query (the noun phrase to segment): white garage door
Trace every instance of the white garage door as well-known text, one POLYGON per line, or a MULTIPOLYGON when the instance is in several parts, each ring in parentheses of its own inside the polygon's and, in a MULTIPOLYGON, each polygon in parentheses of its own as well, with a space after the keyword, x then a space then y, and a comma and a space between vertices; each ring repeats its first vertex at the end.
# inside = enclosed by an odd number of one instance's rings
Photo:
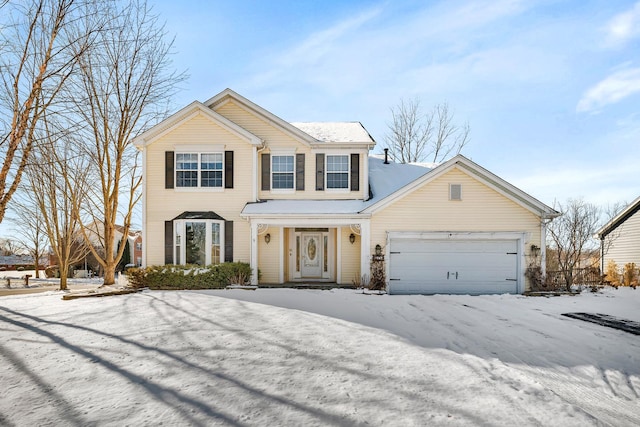
POLYGON ((462 294, 518 293, 518 240, 433 240, 402 238, 390 240, 389 281, 389 293, 399 294, 408 293, 435 294, 433 293, 462 294))

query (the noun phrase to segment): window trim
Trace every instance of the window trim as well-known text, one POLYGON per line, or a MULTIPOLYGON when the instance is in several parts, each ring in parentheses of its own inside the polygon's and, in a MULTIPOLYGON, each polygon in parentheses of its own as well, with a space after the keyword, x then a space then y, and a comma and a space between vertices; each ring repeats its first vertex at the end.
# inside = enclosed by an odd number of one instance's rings
POLYGON ((173 188, 177 191, 183 191, 187 192, 192 191, 205 191, 220 192, 225 190, 225 151, 210 150, 193 151, 189 149, 185 149, 183 150, 175 151, 174 158, 174 177, 175 183, 173 188), (178 172, 185 171, 189 171, 184 169, 178 169, 178 156, 187 154, 197 154, 197 169, 191 170, 196 172, 197 176, 197 186, 179 186, 178 172), (202 173, 206 171, 219 171, 216 169, 202 169, 202 155, 218 155, 221 157, 221 161, 222 168, 219 170, 221 174, 221 186, 202 186, 202 173))
POLYGON ((219 240, 218 244, 220 253, 219 258, 219 265, 225 262, 225 220, 203 219, 180 219, 173 221, 173 259, 174 265, 178 259, 183 266, 186 259, 186 223, 205 223, 205 265, 201 267, 211 266, 211 259, 212 237, 212 224, 218 224, 219 228, 219 240), (179 245, 180 253, 176 253, 179 245))
POLYGON ((283 153, 275 152, 270 154, 270 192, 275 193, 295 193, 296 189, 296 158, 295 153, 283 153), (275 173, 284 173, 282 172, 274 172, 274 168, 273 163, 275 157, 287 157, 291 158, 292 162, 292 168, 293 168, 291 172, 284 172, 288 174, 290 173, 292 177, 292 184, 291 188, 275 188, 273 178, 275 173))
POLYGON ((351 173, 350 154, 346 154, 339 153, 333 154, 325 153, 324 178, 324 191, 328 192, 341 193, 346 193, 350 192, 351 184, 351 173), (328 163, 329 157, 342 157, 346 158, 347 170, 343 172, 328 172, 328 163), (346 187, 336 188, 329 188, 328 183, 328 177, 329 173, 335 173, 346 174, 347 178, 347 182, 346 187))

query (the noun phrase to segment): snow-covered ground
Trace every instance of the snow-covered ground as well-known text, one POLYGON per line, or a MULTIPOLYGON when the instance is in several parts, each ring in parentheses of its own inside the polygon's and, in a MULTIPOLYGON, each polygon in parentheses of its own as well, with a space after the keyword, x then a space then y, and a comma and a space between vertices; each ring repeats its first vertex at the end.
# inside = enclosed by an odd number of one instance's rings
POLYGON ((598 312, 640 321, 640 290, 624 289, 552 298, 513 296, 410 296, 364 295, 355 290, 321 290, 261 289, 256 290, 146 292, 123 296, 62 301, 60 291, 0 298, 0 425, 294 425, 348 425, 413 426, 435 425, 574 426, 597 425, 627 426, 640 425, 640 336, 561 316, 565 312, 598 312))

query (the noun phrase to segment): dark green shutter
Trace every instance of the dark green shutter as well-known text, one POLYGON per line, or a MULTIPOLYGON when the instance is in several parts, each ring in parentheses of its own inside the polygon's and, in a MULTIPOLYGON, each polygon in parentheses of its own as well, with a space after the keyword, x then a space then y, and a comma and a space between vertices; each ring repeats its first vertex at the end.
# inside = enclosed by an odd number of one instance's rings
POLYGON ((234 184, 233 179, 234 181, 234 172, 233 168, 234 156, 234 151, 225 151, 224 155, 225 159, 225 165, 224 163, 225 173, 225 188, 233 188, 234 184))
POLYGON ((351 169, 350 173, 351 183, 351 191, 359 191, 359 165, 360 167, 359 158, 359 154, 351 154, 351 169))
POLYGON ((316 156, 316 191, 324 191, 324 174, 325 158, 325 154, 318 153, 316 156))
POLYGON ((304 181, 305 177, 305 154, 296 154, 296 182, 295 186, 297 191, 304 191, 305 187, 304 181))
POLYGON ((174 189, 174 151, 165 151, 165 189, 174 189))
POLYGON ((164 264, 173 264, 173 247, 174 243, 173 238, 174 233, 173 232, 173 221, 165 221, 165 257, 164 264))
POLYGON ((224 257, 224 262, 233 262, 233 221, 225 221, 224 225, 225 229, 225 237, 224 248, 225 252, 224 257))
POLYGON ((270 154, 261 154, 261 164, 262 168, 261 175, 261 182, 262 180, 261 189, 264 191, 270 191, 270 154))

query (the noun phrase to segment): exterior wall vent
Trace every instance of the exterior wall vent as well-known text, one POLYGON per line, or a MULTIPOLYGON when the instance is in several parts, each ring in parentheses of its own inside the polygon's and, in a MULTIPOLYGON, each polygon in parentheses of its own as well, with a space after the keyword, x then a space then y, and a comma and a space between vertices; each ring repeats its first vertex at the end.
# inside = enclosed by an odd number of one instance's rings
POLYGON ((450 184, 450 195, 449 199, 452 200, 458 201, 462 200, 462 193, 461 184, 450 184))

